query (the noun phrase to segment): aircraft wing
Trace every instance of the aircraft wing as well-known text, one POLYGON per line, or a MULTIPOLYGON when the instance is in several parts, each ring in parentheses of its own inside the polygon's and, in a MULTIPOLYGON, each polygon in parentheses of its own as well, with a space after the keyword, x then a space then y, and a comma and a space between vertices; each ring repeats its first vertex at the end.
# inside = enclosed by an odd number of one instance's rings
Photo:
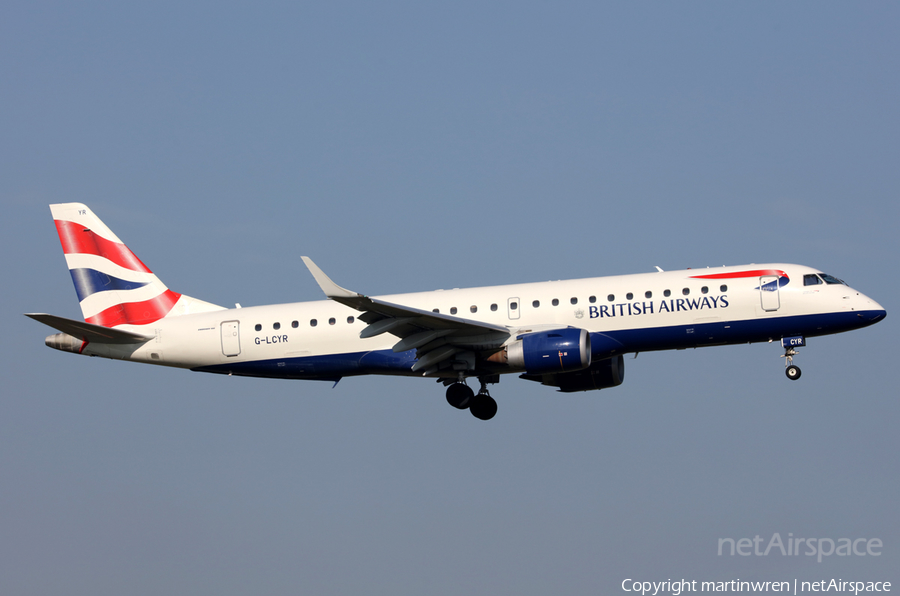
POLYGON ((54 315, 39 313, 25 313, 26 316, 76 338, 95 343, 119 344, 140 343, 153 339, 153 336, 147 336, 127 331, 95 325, 87 322, 68 319, 54 315))
POLYGON ((308 257, 303 256, 302 259, 327 297, 363 313, 359 318, 368 325, 360 333, 360 338, 364 339, 387 333, 394 335, 400 339, 393 347, 394 353, 416 348, 418 361, 412 367, 413 371, 428 374, 437 370, 441 364, 454 359, 457 354, 466 351, 497 351, 513 332, 508 327, 441 314, 375 299, 346 289, 336 284, 308 257))

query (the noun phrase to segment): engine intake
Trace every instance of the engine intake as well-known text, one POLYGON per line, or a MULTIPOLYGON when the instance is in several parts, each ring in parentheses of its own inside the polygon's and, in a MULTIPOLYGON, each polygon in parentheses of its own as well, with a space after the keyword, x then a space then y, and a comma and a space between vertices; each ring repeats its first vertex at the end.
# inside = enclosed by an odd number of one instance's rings
POLYGON ((526 334, 518 337, 516 341, 506 347, 507 363, 514 368, 524 369, 528 374, 560 373, 585 369, 591 365, 591 355, 590 334, 584 329, 566 328, 526 334))

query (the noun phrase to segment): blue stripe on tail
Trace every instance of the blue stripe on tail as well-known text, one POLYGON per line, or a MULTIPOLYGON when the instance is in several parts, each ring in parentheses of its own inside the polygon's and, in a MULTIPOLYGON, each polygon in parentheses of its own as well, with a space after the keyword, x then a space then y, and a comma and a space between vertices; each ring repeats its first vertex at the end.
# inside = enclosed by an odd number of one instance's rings
POLYGON ((119 290, 129 290, 139 288, 148 285, 149 282, 138 282, 125 280, 117 278, 96 270, 87 268, 79 268, 75 269, 71 269, 70 273, 80 302, 89 296, 97 292, 119 290))

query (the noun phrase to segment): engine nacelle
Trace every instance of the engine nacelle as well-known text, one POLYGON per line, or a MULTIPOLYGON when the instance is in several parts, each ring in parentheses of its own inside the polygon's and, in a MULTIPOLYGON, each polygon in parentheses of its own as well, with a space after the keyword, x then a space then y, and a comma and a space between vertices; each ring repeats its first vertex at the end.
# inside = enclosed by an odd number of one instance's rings
POLYGON ((558 387, 560 392, 570 392, 594 390, 618 386, 624 381, 624 359, 622 355, 617 355, 610 358, 595 362, 589 368, 578 371, 538 375, 526 374, 520 377, 529 380, 537 381, 547 386, 558 387))
POLYGON ((591 365, 591 354, 590 335, 585 329, 566 328, 554 330, 537 332, 519 336, 516 341, 508 345, 506 351, 507 361, 510 366, 524 370, 529 374, 560 373, 585 369, 591 365))

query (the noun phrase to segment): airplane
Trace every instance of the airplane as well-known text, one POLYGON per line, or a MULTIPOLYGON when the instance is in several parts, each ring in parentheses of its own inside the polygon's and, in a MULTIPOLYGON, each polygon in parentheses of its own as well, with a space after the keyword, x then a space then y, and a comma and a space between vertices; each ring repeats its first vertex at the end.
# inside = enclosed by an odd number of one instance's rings
POLYGON ((427 377, 445 385, 447 403, 484 421, 493 418, 498 408, 487 387, 509 372, 567 393, 618 387, 624 380, 624 355, 642 352, 761 342, 781 341, 787 378, 797 381, 802 373, 792 360, 808 338, 864 328, 886 318, 885 308, 837 278, 807 266, 781 263, 653 272, 637 274, 368 297, 335 284, 309 257, 301 257, 328 300, 229 309, 170 290, 88 207, 81 203, 52 204, 50 208, 85 321, 39 313, 25 315, 60 331, 45 339, 45 345, 65 352, 229 375, 338 382, 344 377, 372 374, 427 377), (481 384, 477 394, 466 382, 471 377, 481 384))

